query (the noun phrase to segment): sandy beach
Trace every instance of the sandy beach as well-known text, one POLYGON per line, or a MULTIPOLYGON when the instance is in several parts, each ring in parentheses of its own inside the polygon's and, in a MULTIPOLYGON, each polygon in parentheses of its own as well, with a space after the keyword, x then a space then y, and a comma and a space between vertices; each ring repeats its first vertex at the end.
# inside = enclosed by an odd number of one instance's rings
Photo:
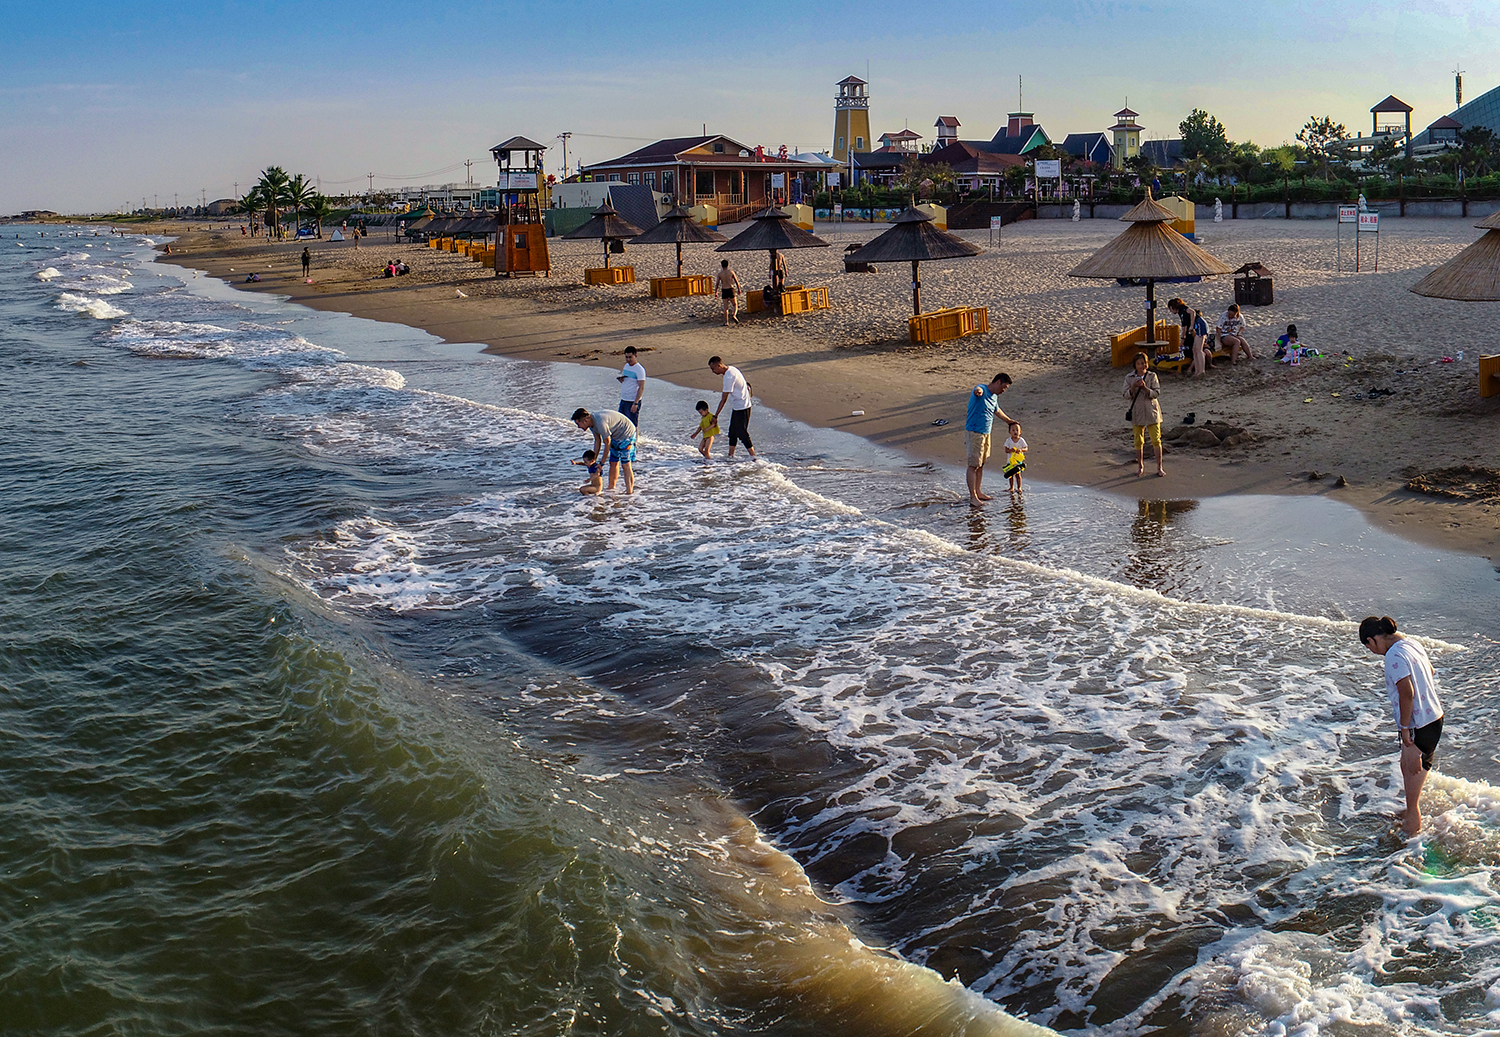
MULTIPOLYGON (((1164 374, 1161 402, 1168 434, 1189 414, 1243 431, 1229 446, 1168 442, 1165 478, 1138 478, 1122 392, 1125 370, 1110 367, 1107 337, 1140 322, 1145 288, 1071 278, 1066 272, 1125 228, 1117 221, 1027 221, 1007 227, 992 247, 987 231, 960 232, 987 250, 976 258, 923 265, 923 309, 963 304, 989 306, 991 333, 924 347, 908 343, 909 266, 885 266, 872 274, 843 272, 843 245, 871 240, 886 224, 819 224, 816 232, 833 246, 788 254, 789 283, 830 286, 832 309, 796 317, 741 316, 741 326, 723 328, 716 298, 650 300, 645 281, 676 272, 672 248, 636 246, 615 260, 636 266, 636 285, 584 287, 581 270, 600 263, 600 243, 551 240, 552 276, 501 281, 463 256, 392 242, 379 230, 357 250, 350 242, 313 241, 313 283, 300 276, 301 242, 272 243, 190 225, 158 228, 177 235, 169 260, 250 289, 280 293, 314 307, 422 328, 451 342, 473 342, 503 356, 617 367, 625 345, 635 344, 651 377, 718 393, 706 359, 715 353, 744 370, 760 403, 809 424, 843 429, 927 460, 960 465, 966 389, 1004 370, 1016 381, 1002 407, 1024 425, 1031 479, 1086 485, 1145 499, 1183 499, 1225 494, 1329 494, 1363 510, 1373 522, 1409 538, 1494 559, 1500 547, 1500 477, 1494 456, 1500 397, 1478 397, 1477 356, 1491 351, 1500 304, 1451 302, 1414 296, 1408 286, 1479 237, 1468 219, 1383 220, 1377 273, 1369 235, 1361 243, 1363 273, 1353 274, 1353 235, 1344 234, 1344 272, 1337 272, 1332 221, 1201 221, 1197 241, 1232 267, 1258 260, 1274 271, 1275 305, 1244 308, 1256 361, 1220 366, 1200 379, 1164 374), (1295 368, 1272 362, 1270 344, 1291 322, 1304 342, 1326 353, 1295 368), (395 280, 378 276, 390 256, 405 259, 413 274, 395 280)), ((766 281, 764 253, 716 253, 714 244, 684 247, 684 272, 710 274, 727 255, 747 289, 766 281)), ((1158 301, 1180 294, 1213 322, 1233 298, 1228 277, 1157 288, 1158 301)), ((613 379, 601 376, 599 398, 580 405, 612 404, 613 379)), ((653 414, 647 434, 665 434, 670 416, 653 414)), ((1004 489, 997 469, 985 487, 1004 489)), ((684 437, 694 416, 681 415, 684 437)))

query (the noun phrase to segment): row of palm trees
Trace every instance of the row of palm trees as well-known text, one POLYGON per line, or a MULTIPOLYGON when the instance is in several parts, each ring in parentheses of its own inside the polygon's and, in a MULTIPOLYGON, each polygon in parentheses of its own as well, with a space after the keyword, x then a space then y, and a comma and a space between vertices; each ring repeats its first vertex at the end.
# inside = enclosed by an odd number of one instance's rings
POLYGON ((274 236, 278 233, 281 216, 289 211, 293 213, 295 223, 300 227, 303 213, 307 212, 316 222, 317 236, 321 238, 322 225, 334 208, 330 200, 316 190, 314 184, 301 174, 289 175, 279 165, 264 169, 259 180, 238 202, 238 211, 253 218, 260 216, 269 233, 274 236))

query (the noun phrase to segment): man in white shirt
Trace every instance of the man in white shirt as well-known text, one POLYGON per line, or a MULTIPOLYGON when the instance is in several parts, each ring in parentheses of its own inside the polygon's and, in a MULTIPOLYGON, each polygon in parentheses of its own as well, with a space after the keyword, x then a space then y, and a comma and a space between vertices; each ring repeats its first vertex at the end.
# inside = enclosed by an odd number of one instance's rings
POLYGON ((755 458, 756 454, 748 430, 752 404, 748 382, 737 368, 724 364, 719 356, 712 356, 709 362, 710 371, 723 378, 723 389, 715 416, 719 416, 727 402, 732 407, 728 431, 729 450, 728 458, 733 459, 737 442, 743 442, 750 457, 755 458))
POLYGON ((636 346, 629 346, 624 350, 625 362, 621 375, 616 379, 621 383, 619 412, 626 416, 638 429, 640 407, 644 394, 647 373, 639 363, 636 346))
POLYGON ((1360 623, 1359 638, 1369 650, 1384 657, 1385 683, 1401 747, 1400 766, 1406 797, 1406 809, 1401 816, 1404 831, 1408 837, 1419 835, 1421 828, 1420 795, 1442 733, 1444 714, 1435 673, 1427 653, 1420 643, 1399 633, 1394 618, 1370 616, 1360 623))

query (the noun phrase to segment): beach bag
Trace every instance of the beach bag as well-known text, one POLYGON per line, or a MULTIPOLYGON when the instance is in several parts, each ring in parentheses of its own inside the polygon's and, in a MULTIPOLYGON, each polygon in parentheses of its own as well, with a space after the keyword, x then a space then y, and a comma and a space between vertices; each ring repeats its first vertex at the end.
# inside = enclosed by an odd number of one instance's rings
POLYGON ((1142 389, 1138 388, 1132 395, 1131 400, 1126 412, 1125 419, 1128 424, 1133 424, 1133 411, 1134 405, 1142 389))

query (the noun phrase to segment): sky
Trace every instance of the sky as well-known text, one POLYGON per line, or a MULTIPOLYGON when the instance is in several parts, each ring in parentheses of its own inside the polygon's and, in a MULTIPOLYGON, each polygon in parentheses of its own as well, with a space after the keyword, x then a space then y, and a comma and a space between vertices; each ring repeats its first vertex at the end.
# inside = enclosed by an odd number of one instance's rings
POLYGON ((910 127, 930 140, 939 114, 958 117, 963 138, 990 138, 1019 102, 1054 137, 1106 129, 1127 102, 1151 138, 1177 136, 1177 124, 1196 106, 1222 121, 1231 140, 1274 146, 1290 140, 1310 117, 1329 115, 1354 131, 1369 129, 1369 108, 1390 93, 1413 105, 1418 129, 1453 109, 1453 69, 1463 68, 1466 100, 1500 85, 1500 3, 1455 0, 1113 2, 1108 0, 950 4, 831 1, 758 7, 741 17, 733 4, 644 3, 631 0, 405 3, 368 0, 60 3, 2 0, 8 57, 0 68, 0 215, 42 208, 73 214, 235 197, 270 164, 317 179, 325 193, 385 188, 465 180, 493 184, 496 170, 487 149, 517 133, 550 145, 548 170, 563 167, 560 133, 569 132, 567 163, 603 161, 661 137, 720 132, 748 145, 824 151, 832 146, 834 85, 850 73, 868 80, 873 134, 910 127))

